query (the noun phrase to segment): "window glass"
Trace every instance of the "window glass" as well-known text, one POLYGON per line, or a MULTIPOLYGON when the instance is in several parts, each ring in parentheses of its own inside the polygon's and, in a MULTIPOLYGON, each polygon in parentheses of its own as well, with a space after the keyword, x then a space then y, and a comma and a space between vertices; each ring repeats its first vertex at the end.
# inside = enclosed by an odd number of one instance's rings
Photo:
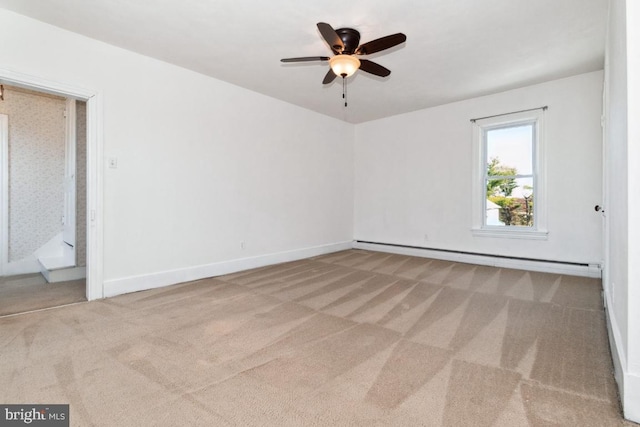
POLYGON ((499 159, 500 163, 503 167, 516 169, 519 174, 531 174, 533 170, 533 124, 518 126, 486 130, 486 149, 488 163, 493 159, 499 159))
POLYGON ((506 126, 484 130, 486 176, 485 181, 486 193, 485 226, 511 226, 534 227, 534 181, 533 177, 534 163, 533 149, 534 141, 534 128, 532 123, 522 125, 506 126))

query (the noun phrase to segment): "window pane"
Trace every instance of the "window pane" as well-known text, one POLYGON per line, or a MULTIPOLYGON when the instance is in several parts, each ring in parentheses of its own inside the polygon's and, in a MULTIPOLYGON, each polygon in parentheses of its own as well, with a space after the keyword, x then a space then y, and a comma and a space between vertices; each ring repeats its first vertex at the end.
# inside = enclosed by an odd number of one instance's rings
POLYGON ((491 176, 491 171, 496 172, 495 175, 529 175, 533 173, 533 124, 527 124, 513 127, 501 128, 486 131, 487 167, 491 176))
POLYGON ((533 178, 521 178, 519 179, 489 179, 486 184, 487 192, 485 221, 485 225, 498 226, 518 226, 533 227, 534 223, 533 202, 534 204, 533 178))

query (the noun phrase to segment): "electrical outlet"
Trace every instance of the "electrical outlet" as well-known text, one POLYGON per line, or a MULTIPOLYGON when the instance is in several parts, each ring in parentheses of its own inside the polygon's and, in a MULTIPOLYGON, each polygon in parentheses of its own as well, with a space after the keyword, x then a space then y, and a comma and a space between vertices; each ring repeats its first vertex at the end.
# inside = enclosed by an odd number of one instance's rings
POLYGON ((242 250, 244 250, 246 246, 246 245, 245 241, 241 241, 240 244, 241 251, 242 250))
POLYGON ((428 234, 425 233, 424 236, 424 242, 428 242, 429 241, 429 237, 428 234))
POLYGON ((113 169, 117 169, 118 165, 118 159, 115 157, 111 157, 109 158, 108 159, 108 164, 109 168, 113 169))

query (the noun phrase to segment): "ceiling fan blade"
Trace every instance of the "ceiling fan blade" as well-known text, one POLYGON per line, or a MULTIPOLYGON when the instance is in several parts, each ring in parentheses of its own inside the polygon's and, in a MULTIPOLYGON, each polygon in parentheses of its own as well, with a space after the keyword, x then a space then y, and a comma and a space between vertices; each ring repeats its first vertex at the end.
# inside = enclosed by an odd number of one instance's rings
POLYGON ((406 36, 402 33, 397 33, 388 36, 373 40, 362 45, 356 50, 356 54, 363 55, 367 55, 387 49, 393 47, 402 43, 406 41, 406 36))
POLYGON ((324 84, 328 84, 332 82, 337 77, 336 75, 331 68, 330 68, 326 75, 325 76, 322 83, 324 84))
POLYGON ((330 47, 335 53, 341 53, 344 49, 344 43, 333 28, 328 24, 320 21, 317 25, 318 29, 323 37, 330 47))
POLYGON ((281 62, 289 63, 292 62, 300 62, 321 61, 325 61, 331 59, 328 57, 320 56, 316 56, 314 57, 305 57, 287 58, 281 59, 281 62))
POLYGON ((392 72, 390 70, 374 62, 364 59, 360 59, 360 65, 359 69, 361 70, 378 76, 385 77, 389 76, 392 72))

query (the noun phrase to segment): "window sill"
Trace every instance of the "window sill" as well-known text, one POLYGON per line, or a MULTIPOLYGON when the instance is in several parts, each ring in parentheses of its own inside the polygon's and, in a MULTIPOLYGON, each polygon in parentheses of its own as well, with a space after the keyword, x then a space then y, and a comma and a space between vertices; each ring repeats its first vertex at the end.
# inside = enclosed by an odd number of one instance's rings
POLYGON ((519 227, 507 227, 503 228, 475 228, 471 230, 474 237, 506 238, 519 239, 542 240, 547 240, 548 236, 548 231, 534 230, 529 230, 519 227))

